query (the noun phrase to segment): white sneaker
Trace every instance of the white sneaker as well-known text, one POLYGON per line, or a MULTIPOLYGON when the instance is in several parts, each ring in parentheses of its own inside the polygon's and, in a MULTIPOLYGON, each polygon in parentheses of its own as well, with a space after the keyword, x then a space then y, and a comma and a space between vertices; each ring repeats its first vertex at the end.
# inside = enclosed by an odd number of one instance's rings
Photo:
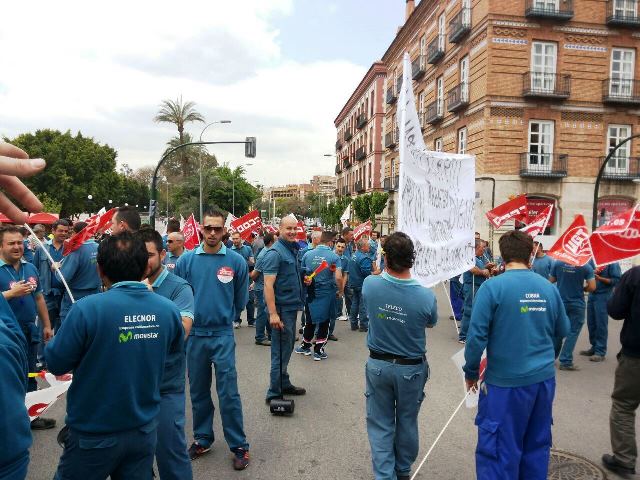
POLYGON ((234 329, 239 329, 241 325, 239 322, 234 322, 234 329))
POLYGON ((350 318, 349 317, 345 315, 341 315, 343 316, 338 317, 338 320, 342 321, 346 321, 350 318))

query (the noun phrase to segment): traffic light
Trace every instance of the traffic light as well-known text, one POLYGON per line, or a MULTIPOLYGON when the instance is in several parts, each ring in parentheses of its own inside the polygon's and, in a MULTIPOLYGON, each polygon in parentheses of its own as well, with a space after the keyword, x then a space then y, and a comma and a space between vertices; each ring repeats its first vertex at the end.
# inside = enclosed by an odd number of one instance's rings
POLYGON ((245 157, 250 158, 255 158, 256 156, 256 137, 246 137, 245 150, 245 157))

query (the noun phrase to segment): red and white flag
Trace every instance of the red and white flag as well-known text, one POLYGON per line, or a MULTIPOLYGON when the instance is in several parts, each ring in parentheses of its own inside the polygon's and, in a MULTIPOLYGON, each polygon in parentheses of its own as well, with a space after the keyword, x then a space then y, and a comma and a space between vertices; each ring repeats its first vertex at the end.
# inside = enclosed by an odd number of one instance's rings
POLYGON ((307 241, 307 237, 304 222, 300 221, 298 221, 296 229, 296 240, 303 241, 307 241))
POLYGON ((252 231, 262 229, 262 221, 258 210, 254 210, 231 222, 230 225, 232 232, 238 232, 243 240, 246 241, 250 240, 252 231))
POLYGON ((498 206, 486 213, 487 218, 494 227, 498 228, 508 221, 514 219, 523 222, 527 219, 527 202, 526 195, 521 195, 505 203, 498 206))
POLYGON ((236 220, 237 220, 237 217, 230 213, 228 213, 225 223, 224 227, 231 233, 233 232, 233 229, 231 227, 231 223, 236 220))
POLYGON ((614 217, 606 223, 594 231, 590 238, 591 247, 593 251, 594 260, 597 266, 602 266, 639 255, 640 255, 640 203, 634 208, 626 211, 614 217))
POLYGON ((199 227, 195 219, 194 214, 191 214, 189 218, 186 220, 182 229, 182 233, 184 237, 184 248, 188 250, 192 250, 200 245, 199 227))
POLYGON ((548 224, 552 214, 553 210, 553 205, 549 205, 530 223, 528 225, 521 229, 521 231, 526 233, 534 238, 544 232, 548 224))
POLYGON ((112 219, 118 208, 113 208, 103 213, 94 215, 87 220, 87 225, 79 232, 64 241, 63 256, 65 256, 78 249, 86 241, 95 235, 103 232, 110 228, 112 224, 112 219))
POLYGON ((360 240, 358 239, 364 235, 368 235, 371 233, 372 229, 372 225, 370 220, 367 221, 367 222, 359 224, 354 230, 353 233, 353 237, 355 241, 360 240))
POLYGON ((264 225, 264 229, 268 232, 274 234, 278 232, 278 230, 275 226, 268 224, 269 225, 264 225))
POLYGON ((578 266, 585 265, 592 257, 592 250, 589 238, 589 234, 583 215, 577 215, 574 221, 547 253, 551 257, 571 265, 578 266))

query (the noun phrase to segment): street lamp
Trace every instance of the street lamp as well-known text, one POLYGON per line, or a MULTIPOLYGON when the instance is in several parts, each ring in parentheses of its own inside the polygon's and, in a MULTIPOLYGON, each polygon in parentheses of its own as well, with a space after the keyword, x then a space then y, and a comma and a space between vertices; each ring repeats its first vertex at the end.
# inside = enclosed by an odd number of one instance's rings
MULTIPOLYGON (((235 177, 233 169, 231 172, 232 174, 232 215, 235 216, 235 177)), ((245 166, 251 166, 254 164, 250 163, 249 163, 244 165, 245 166)))
MULTIPOLYGON (((199 209, 200 217, 199 219, 201 223, 203 219, 203 210, 202 191, 203 187, 202 186, 202 155, 199 155, 199 209)), ((208 124, 204 127, 200 134, 199 141, 202 142, 202 137, 207 128, 217 123, 222 124, 228 124, 233 123, 229 120, 218 120, 220 121, 215 121, 208 124)))
POLYGON ((93 214, 92 213, 91 209, 93 197, 90 193, 88 196, 87 194, 88 205, 90 212, 89 210, 89 215, 93 214))
POLYGON ((169 218, 169 184, 168 180, 166 176, 163 176, 163 180, 166 184, 166 188, 167 204, 167 222, 169 218))

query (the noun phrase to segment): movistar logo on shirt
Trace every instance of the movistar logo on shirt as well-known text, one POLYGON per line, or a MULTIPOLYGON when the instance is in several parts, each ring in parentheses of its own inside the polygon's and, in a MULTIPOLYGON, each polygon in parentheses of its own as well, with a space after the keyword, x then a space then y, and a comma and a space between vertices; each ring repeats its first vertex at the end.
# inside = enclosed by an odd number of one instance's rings
POLYGON ((125 334, 126 333, 120 333, 119 336, 119 343, 125 343, 132 339, 133 337, 133 335, 131 331, 129 331, 125 334))
POLYGON ((523 313, 528 313, 529 311, 529 307, 527 306, 521 306, 520 308, 520 312, 523 313))
POLYGON ((378 319, 383 319, 383 320, 387 318, 386 314, 382 313, 378 313, 377 316, 378 319))
POLYGON ((140 333, 133 334, 132 331, 127 331, 129 332, 119 334, 118 339, 119 343, 126 343, 133 340, 137 340, 156 339, 158 338, 158 332, 140 333))

